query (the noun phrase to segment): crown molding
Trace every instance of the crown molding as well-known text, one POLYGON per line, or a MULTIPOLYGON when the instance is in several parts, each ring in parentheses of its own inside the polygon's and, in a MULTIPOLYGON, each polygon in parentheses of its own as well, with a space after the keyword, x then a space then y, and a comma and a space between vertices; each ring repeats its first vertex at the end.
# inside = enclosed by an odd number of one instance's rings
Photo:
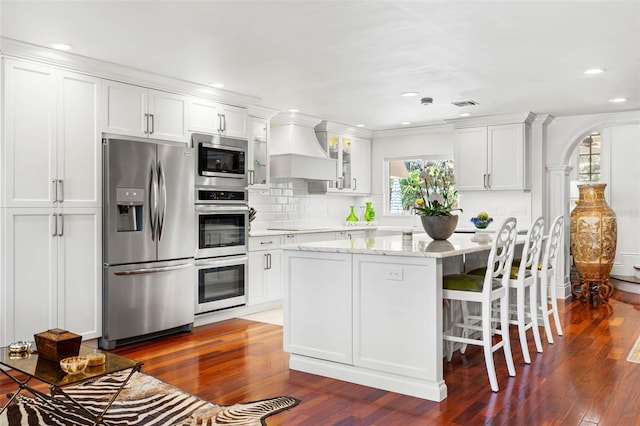
POLYGON ((518 113, 490 116, 484 116, 469 118, 460 118, 444 120, 456 129, 461 128, 475 127, 493 125, 515 124, 520 123, 531 124, 536 117, 536 115, 530 112, 522 112, 518 113))
POLYGON ((270 120, 279 113, 279 110, 262 106, 255 105, 251 105, 248 109, 248 115, 252 117, 256 117, 258 118, 270 120))
POLYGON ((374 138, 400 137, 405 136, 423 135, 433 133, 451 132, 451 126, 444 124, 432 124, 434 125, 429 125, 392 129, 380 130, 374 131, 374 138))
POLYGON ((174 93, 202 98, 222 103, 246 108, 259 102, 261 98, 225 90, 217 89, 208 86, 163 75, 159 73, 154 73, 88 57, 43 47, 4 37, 0 37, 0 56, 37 62, 92 76, 174 93))
POLYGON ((324 131, 334 133, 338 133, 366 139, 371 139, 374 133, 373 131, 366 129, 341 123, 331 122, 324 120, 315 127, 316 132, 322 132, 324 131))

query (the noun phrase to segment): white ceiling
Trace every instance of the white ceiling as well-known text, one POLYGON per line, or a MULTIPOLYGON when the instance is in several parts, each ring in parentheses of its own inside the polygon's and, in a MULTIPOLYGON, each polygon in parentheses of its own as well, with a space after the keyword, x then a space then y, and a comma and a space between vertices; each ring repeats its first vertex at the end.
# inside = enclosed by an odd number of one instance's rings
POLYGON ((226 90, 258 97, 261 105, 282 110, 296 108, 305 114, 352 125, 364 123, 370 129, 398 128, 403 120, 415 125, 438 123, 467 111, 477 116, 529 111, 557 116, 635 110, 640 109, 640 0, 615 1, 303 1, 10 1, 0 0, 1 36, 43 46, 60 41, 74 45, 73 53, 203 84, 224 81, 226 90), (459 109, 450 102, 472 99, 481 105, 459 109), (582 71, 594 67, 606 68, 605 74, 585 76, 582 71), (630 99, 624 104, 612 104, 607 101, 617 96, 630 99), (433 97, 433 105, 421 106, 420 97, 433 97), (407 91, 419 92, 419 97, 407 98, 398 95, 407 91))

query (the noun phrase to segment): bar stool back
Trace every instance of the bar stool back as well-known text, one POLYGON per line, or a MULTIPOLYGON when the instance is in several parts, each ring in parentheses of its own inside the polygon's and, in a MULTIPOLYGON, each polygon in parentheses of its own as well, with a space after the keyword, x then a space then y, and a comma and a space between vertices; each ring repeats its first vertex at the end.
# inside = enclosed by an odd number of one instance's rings
POLYGON ((549 317, 553 315, 557 333, 559 336, 563 335, 562 328, 559 317, 557 302, 557 283, 558 255, 563 246, 564 217, 560 215, 555 218, 550 227, 539 272, 540 294, 539 315, 539 319, 542 319, 547 339, 550 344, 554 343, 549 317))
MULTIPOLYGON (((507 218, 494 235, 488 259, 486 272, 484 276, 468 274, 460 274, 444 275, 443 280, 443 298, 449 301, 451 309, 453 301, 458 301, 462 304, 469 302, 475 302, 480 305, 480 315, 463 317, 463 322, 452 321, 451 328, 443 333, 443 340, 452 348, 455 342, 482 346, 491 388, 496 393, 499 389, 494 364, 493 353, 502 347, 505 355, 509 375, 514 377, 516 373, 512 357, 509 336, 508 314, 509 304, 509 274, 512 265, 515 243, 517 237, 516 218, 507 218), (493 328, 492 309, 493 301, 499 301, 500 308, 499 315, 500 329, 493 328), (501 340, 493 345, 492 338, 493 334, 501 335, 501 340), (479 331, 480 337, 476 337, 479 331), (459 335, 458 330, 462 331, 459 335)), ((451 351, 448 358, 451 359, 451 351)))
POLYGON ((515 294, 511 293, 510 316, 510 324, 517 324, 524 362, 530 365, 531 359, 528 348, 526 333, 527 329, 532 329, 537 352, 543 352, 538 324, 538 299, 537 294, 539 269, 538 271, 544 228, 544 217, 539 217, 532 225, 527 233, 527 237, 518 266, 512 266, 512 271, 509 283, 511 290, 515 290, 515 294))

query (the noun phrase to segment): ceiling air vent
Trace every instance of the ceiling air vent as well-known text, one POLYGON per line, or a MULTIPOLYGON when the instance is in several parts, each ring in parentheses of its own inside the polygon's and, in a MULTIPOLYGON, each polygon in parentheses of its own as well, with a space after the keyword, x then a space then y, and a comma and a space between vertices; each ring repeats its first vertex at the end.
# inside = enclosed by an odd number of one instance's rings
POLYGON ((453 105, 460 107, 475 106, 480 104, 476 101, 472 100, 464 100, 462 101, 452 102, 453 105))

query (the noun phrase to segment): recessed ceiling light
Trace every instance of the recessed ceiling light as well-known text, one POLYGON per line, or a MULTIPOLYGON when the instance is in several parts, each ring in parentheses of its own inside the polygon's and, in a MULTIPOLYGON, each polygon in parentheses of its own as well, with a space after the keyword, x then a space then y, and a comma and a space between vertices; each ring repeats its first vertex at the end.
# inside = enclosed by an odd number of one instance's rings
POLYGON ((400 94, 400 96, 407 97, 411 97, 418 96, 418 93, 416 92, 404 92, 400 94))
POLYGON ((617 98, 609 99, 609 102, 612 103, 622 103, 627 101, 627 99, 622 97, 617 98))
POLYGON ((460 117, 467 117, 471 115, 471 113, 466 112, 464 113, 459 114, 460 117))
POLYGON ((54 43, 50 46, 54 49, 64 51, 70 50, 74 47, 72 45, 64 43, 54 43))
POLYGON ((356 127, 365 127, 365 125, 363 124, 357 124, 356 127))
POLYGON ((412 123, 408 121, 404 121, 399 124, 404 125, 409 125, 412 123))
POLYGON ((209 86, 216 88, 221 88, 225 87, 225 84, 223 83, 210 83, 209 86))
POLYGON ((584 71, 584 74, 589 75, 594 75, 599 74, 604 72, 606 70, 599 68, 593 68, 584 71))
POLYGON ((297 109, 292 108, 294 109, 289 109, 288 112, 292 113, 296 113, 300 111, 297 109))

